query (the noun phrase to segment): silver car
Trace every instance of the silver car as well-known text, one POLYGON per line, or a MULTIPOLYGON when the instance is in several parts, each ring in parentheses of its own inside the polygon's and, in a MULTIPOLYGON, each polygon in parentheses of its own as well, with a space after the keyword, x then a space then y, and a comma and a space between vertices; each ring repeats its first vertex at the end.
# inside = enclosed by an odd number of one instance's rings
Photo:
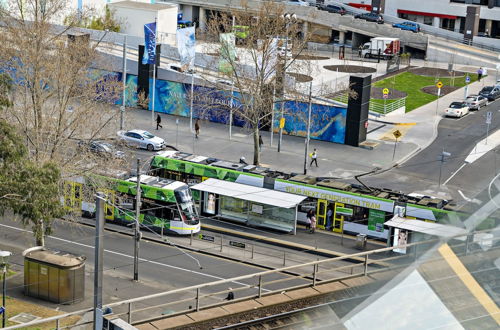
POLYGON ((128 145, 133 147, 147 149, 148 151, 152 151, 161 150, 165 148, 165 141, 161 138, 154 135, 144 130, 131 130, 127 131, 119 131, 118 136, 128 145))
POLYGON ((485 97, 481 95, 470 95, 466 98, 465 102, 469 107, 469 109, 474 110, 478 110, 483 106, 487 105, 488 101, 489 100, 485 97))

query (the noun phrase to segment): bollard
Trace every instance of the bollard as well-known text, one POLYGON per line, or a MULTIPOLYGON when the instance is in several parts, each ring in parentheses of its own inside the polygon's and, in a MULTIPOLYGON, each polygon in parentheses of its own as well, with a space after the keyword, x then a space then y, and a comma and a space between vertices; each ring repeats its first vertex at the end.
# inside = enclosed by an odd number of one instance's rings
POLYGON ((364 276, 367 276, 368 266, 368 254, 365 255, 364 266, 364 276))
POLYGON ((164 233, 164 222, 162 223, 161 232, 161 238, 163 242, 164 237, 163 239, 164 233))
POLYGON ((286 264, 286 251, 283 251, 283 266, 287 265, 286 264))
POLYGON ((191 228, 190 239, 190 244, 192 247, 193 239, 193 231, 191 228))
POLYGON ((60 328, 60 319, 57 319, 56 322, 56 330, 59 330, 60 328))
POLYGON ((223 237, 221 234, 220 252, 224 251, 223 250, 223 237))
POLYGON ((200 309, 200 288, 197 288, 196 299, 196 311, 199 311, 200 309))
POLYGON ((254 246, 252 243, 251 250, 251 259, 254 259, 254 246))

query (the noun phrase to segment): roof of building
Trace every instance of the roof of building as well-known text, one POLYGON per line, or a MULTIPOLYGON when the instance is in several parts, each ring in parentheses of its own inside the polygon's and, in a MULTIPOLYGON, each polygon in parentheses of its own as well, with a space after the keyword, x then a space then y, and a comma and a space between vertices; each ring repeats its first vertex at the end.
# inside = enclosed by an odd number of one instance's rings
POLYGON ((113 7, 122 7, 145 10, 156 11, 173 8, 173 7, 177 7, 177 5, 172 3, 168 3, 164 2, 160 3, 153 3, 155 4, 150 3, 134 1, 121 1, 117 2, 114 2, 107 4, 113 7))
POLYGON ((28 259, 56 266, 60 268, 69 268, 79 266, 85 262, 86 258, 85 256, 78 256, 65 252, 58 251, 54 250, 50 250, 42 247, 36 247, 24 251, 23 256, 28 259))

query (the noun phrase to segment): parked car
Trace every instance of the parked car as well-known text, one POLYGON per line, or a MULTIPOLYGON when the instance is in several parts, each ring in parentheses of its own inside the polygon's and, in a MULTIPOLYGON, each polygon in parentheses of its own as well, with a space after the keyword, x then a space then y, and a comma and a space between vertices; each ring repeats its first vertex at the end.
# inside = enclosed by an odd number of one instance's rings
POLYGON ((195 73, 193 69, 189 70, 185 70, 178 64, 172 63, 168 63, 165 68, 166 70, 178 73, 190 75, 193 74, 195 78, 200 78, 200 76, 196 74, 195 73))
POLYGON ((477 37, 490 38, 492 37, 488 34, 490 33, 482 32, 478 32, 477 35, 477 37))
POLYGON ((165 148, 165 143, 164 139, 163 139, 143 130, 139 130, 135 130, 123 131, 118 131, 118 135, 127 145, 138 148, 143 148, 149 150, 147 151, 152 151, 161 150, 165 148))
POLYGON ((307 6, 310 6, 309 3, 303 0, 287 0, 285 3, 285 4, 290 5, 307 6))
POLYGON ((464 102, 452 102, 449 107, 445 110, 445 115, 451 117, 455 117, 460 118, 469 113, 469 109, 468 105, 464 102))
POLYGON ((490 101, 495 101, 496 99, 500 97, 500 87, 492 86, 485 86, 479 93, 479 95, 481 95, 487 98, 489 102, 490 101))
POLYGON ((77 144, 80 151, 86 151, 94 153, 97 155, 102 156, 108 158, 114 158, 121 159, 125 158, 125 153, 122 151, 116 149, 114 145, 103 141, 81 141, 77 144))
POLYGON ((362 13, 354 16, 354 18, 357 18, 366 20, 370 22, 375 22, 379 24, 383 24, 384 22, 384 20, 382 16, 378 14, 374 13, 362 13))
POLYGON ((392 25, 393 27, 403 29, 401 30, 406 30, 410 31, 415 32, 415 33, 420 32, 421 29, 419 24, 415 22, 407 21, 400 23, 396 23, 392 25))
POLYGON ((466 98, 465 102, 469 107, 470 110, 478 110, 483 106, 487 105, 488 101, 489 100, 485 97, 481 95, 470 95, 466 98))
POLYGON ((327 11, 330 13, 336 13, 341 15, 345 15, 347 12, 347 10, 343 7, 339 5, 329 4, 327 5, 320 5, 317 7, 321 10, 327 11))

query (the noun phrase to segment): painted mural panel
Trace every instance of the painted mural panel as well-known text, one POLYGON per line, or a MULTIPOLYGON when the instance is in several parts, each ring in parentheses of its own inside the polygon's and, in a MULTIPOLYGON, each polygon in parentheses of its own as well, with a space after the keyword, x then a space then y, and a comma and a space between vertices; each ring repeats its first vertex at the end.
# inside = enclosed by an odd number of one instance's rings
MULTIPOLYGON (((311 128, 310 133, 311 139, 315 139, 343 144, 345 140, 346 119, 347 109, 345 108, 327 105, 316 104, 312 104, 311 117, 311 128)), ((283 129, 285 134, 300 136, 306 137, 307 133, 308 104, 304 102, 286 101, 284 108, 285 125, 283 129)), ((276 105, 274 131, 279 132, 279 121, 281 116, 280 105, 276 105)))

